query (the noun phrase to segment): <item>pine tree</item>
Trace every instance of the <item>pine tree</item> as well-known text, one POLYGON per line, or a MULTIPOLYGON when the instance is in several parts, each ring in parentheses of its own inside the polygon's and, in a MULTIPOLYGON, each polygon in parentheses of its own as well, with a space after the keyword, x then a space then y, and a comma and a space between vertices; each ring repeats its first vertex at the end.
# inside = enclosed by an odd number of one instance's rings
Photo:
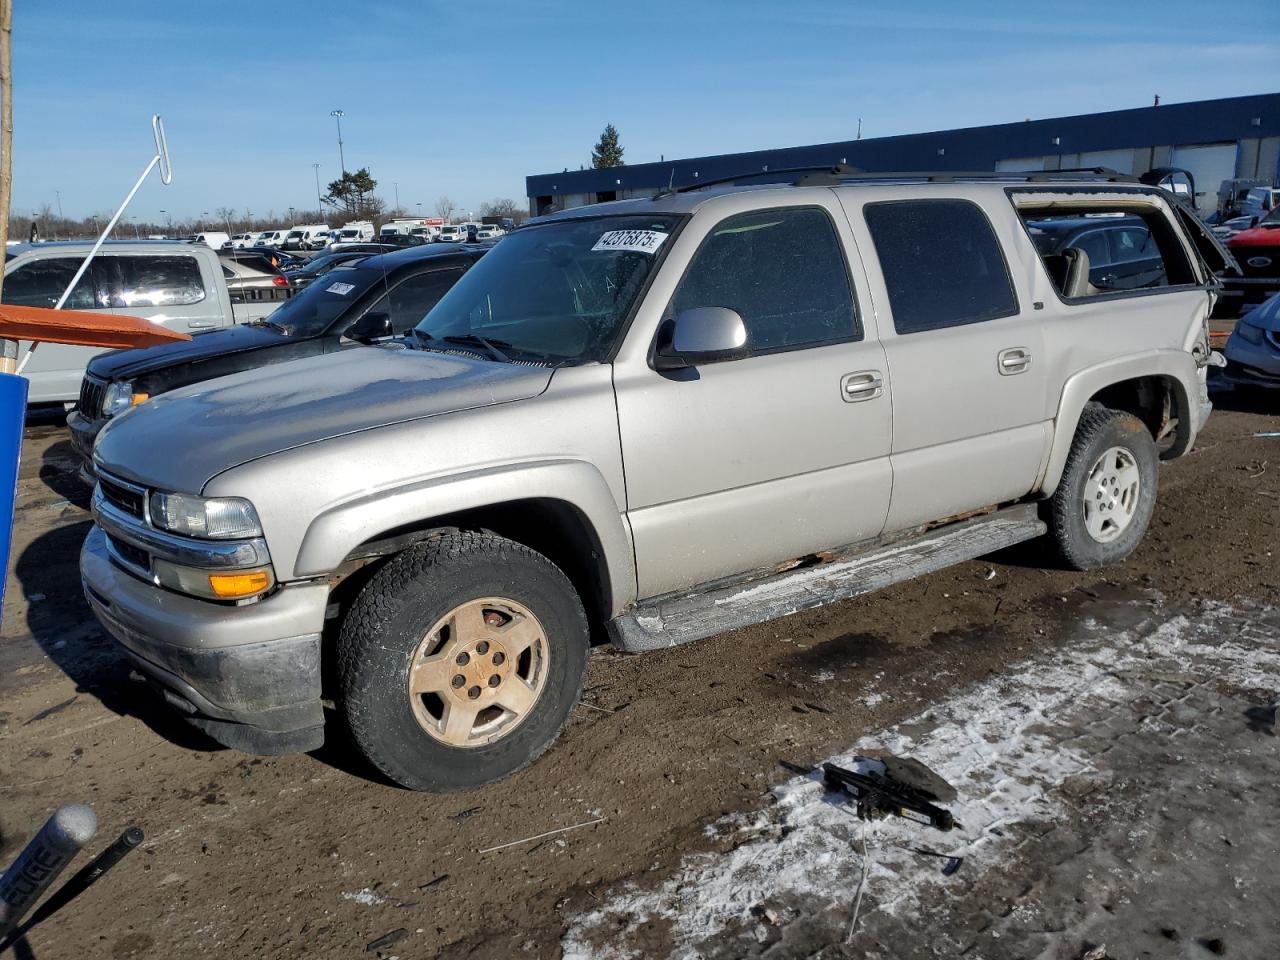
POLYGON ((607 124, 598 142, 592 150, 592 166, 597 169, 614 167, 623 165, 623 149, 619 144, 618 132, 612 124, 607 124))

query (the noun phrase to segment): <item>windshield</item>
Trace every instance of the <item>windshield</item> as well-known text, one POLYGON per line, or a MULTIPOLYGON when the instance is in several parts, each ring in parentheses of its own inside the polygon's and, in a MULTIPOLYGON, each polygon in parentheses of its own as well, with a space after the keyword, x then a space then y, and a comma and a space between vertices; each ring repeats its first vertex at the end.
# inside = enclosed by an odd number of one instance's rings
POLYGON ((1264 223, 1280 223, 1280 205, 1271 210, 1265 218, 1259 222, 1264 223))
POLYGON ((477 262, 416 326, 425 344, 451 337, 480 336, 507 350, 552 360, 599 361, 609 354, 635 301, 661 255, 666 240, 678 222, 678 217, 631 215, 559 221, 515 231, 477 262))
POLYGON ((287 335, 296 336, 318 336, 361 298, 363 294, 375 285, 384 283, 384 271, 379 269, 363 269, 353 264, 341 264, 324 273, 324 278, 309 285, 268 316, 266 322, 287 335))

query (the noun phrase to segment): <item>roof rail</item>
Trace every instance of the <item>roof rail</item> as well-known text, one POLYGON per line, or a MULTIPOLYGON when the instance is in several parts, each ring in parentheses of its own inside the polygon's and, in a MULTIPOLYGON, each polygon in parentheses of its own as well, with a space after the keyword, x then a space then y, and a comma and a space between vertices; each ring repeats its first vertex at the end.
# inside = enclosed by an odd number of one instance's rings
POLYGON ((1069 181, 1093 181, 1127 183, 1140 183, 1140 178, 1106 167, 1067 168, 1056 170, 1020 171, 925 171, 869 172, 847 164, 833 164, 795 167, 756 171, 718 178, 659 191, 652 199, 656 200, 664 197, 714 186, 748 181, 756 178, 800 174, 791 184, 797 186, 837 185, 854 182, 899 181, 919 181, 935 183, 988 180, 1034 182, 1069 181))
POLYGON ((1031 171, 957 171, 935 172, 862 172, 855 174, 820 174, 803 177, 796 181, 796 185, 829 185, 852 182, 885 181, 918 181, 942 183, 991 180, 1037 182, 1049 182, 1058 180, 1139 183, 1139 178, 1105 167, 1031 171))
POLYGON ((654 196, 655 200, 663 197, 692 191, 712 186, 740 182, 760 177, 812 173, 822 173, 832 177, 844 176, 848 177, 863 175, 864 171, 857 167, 841 163, 824 165, 815 165, 781 168, 773 170, 765 169, 717 178, 663 190, 654 196))

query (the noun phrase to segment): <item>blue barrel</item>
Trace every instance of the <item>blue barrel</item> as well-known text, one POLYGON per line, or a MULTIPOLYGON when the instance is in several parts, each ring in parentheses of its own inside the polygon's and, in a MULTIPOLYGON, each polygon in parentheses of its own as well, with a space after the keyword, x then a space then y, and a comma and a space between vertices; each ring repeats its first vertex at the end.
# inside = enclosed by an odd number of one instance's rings
POLYGON ((0 374, 0 556, 4 561, 4 576, 0 576, 0 612, 2 612, 8 571, 18 473, 27 397, 27 381, 24 377, 8 374, 0 374))

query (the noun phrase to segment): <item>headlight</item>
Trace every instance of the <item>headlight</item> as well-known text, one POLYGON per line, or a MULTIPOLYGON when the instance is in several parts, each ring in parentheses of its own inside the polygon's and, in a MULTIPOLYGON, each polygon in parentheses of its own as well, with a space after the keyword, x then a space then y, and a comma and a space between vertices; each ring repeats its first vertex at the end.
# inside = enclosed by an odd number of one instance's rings
POLYGON ((205 498, 180 494, 153 493, 150 502, 151 521, 157 526, 174 533, 205 539, 234 539, 261 536, 262 532, 256 512, 250 502, 241 498, 205 498))
POLYGON ((101 412, 104 417, 109 418, 120 413, 149 399, 150 395, 146 393, 134 393, 132 381, 118 381, 109 383, 104 391, 101 406, 101 412))
POLYGON ((1264 336, 1264 329, 1244 322, 1239 322, 1236 327, 1236 331, 1242 339, 1249 343, 1257 345, 1262 343, 1264 336))
POLYGON ((102 414, 106 417, 111 417, 128 409, 133 405, 133 396, 132 383, 128 381, 116 381, 108 384, 104 392, 102 402, 102 414))

